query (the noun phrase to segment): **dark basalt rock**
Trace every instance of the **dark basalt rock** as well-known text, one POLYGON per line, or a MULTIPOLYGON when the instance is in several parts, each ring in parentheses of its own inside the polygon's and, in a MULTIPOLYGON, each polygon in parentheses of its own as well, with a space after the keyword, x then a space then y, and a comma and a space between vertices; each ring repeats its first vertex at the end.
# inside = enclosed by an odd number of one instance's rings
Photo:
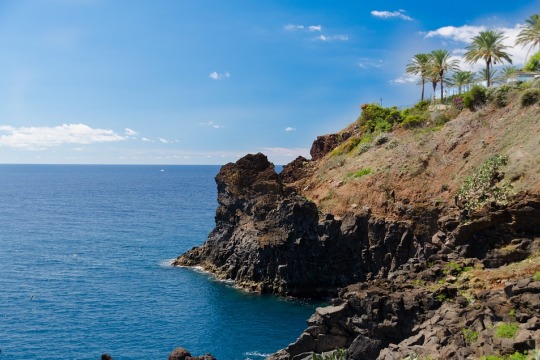
POLYGON ((331 214, 320 218, 315 204, 296 194, 283 183, 264 154, 247 155, 234 163, 223 166, 216 178, 219 205, 216 211, 216 226, 202 246, 194 248, 179 257, 173 264, 180 266, 193 266, 198 265, 222 278, 234 280, 235 284, 251 291, 301 297, 315 297, 335 294, 336 289, 351 283, 377 277, 383 277, 411 258, 421 256, 423 251, 422 241, 414 232, 409 221, 387 221, 372 218, 369 210, 362 214, 348 214, 341 219, 335 219, 331 214))
POLYGON ((169 360, 216 360, 216 358, 210 354, 208 354, 201 356, 192 356, 189 351, 181 347, 177 347, 169 354, 168 359, 169 360))
POLYGON ((307 176, 309 170, 308 168, 309 160, 301 156, 299 156, 294 160, 290 163, 284 166, 283 169, 279 175, 283 183, 287 184, 288 183, 292 183, 297 181, 307 176))

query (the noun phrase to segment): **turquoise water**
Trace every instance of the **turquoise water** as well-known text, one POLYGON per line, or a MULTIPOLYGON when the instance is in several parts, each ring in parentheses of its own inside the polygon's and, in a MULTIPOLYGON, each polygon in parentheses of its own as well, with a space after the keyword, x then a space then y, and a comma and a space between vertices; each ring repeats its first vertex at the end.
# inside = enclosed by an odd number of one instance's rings
POLYGON ((112 166, 0 165, 0 359, 98 359, 102 352, 110 353, 115 359, 166 359, 169 352, 179 345, 198 355, 209 352, 220 360, 259 359, 295 340, 315 307, 310 304, 245 293, 207 275, 188 269, 170 267, 170 260, 191 247, 202 243, 213 226, 213 218, 216 205, 216 188, 213 178, 220 168, 215 166, 112 166))

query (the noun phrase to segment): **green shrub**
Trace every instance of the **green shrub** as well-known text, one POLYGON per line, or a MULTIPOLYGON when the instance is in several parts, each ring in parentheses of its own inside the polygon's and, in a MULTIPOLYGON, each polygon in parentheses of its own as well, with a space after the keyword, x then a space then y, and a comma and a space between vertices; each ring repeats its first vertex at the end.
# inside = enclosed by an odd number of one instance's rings
POLYGON ((347 357, 347 351, 344 349, 339 348, 329 354, 317 354, 313 353, 312 356, 312 360, 345 360, 347 357))
POLYGON ((530 81, 531 87, 532 88, 538 88, 536 89, 540 88, 540 76, 539 78, 535 78, 531 83, 530 81))
POLYGON ((514 323, 502 323, 496 328, 495 335, 496 337, 501 338, 514 338, 516 335, 519 329, 519 325, 514 323))
POLYGON ((419 127, 423 125, 424 123, 424 119, 423 119, 418 115, 408 115, 402 123, 402 126, 407 129, 419 127))
POLYGON ((526 64, 523 68, 524 71, 533 72, 535 72, 540 71, 540 51, 537 52, 531 56, 526 64))
POLYGON ((398 107, 386 108, 382 107, 377 104, 364 104, 362 107, 362 113, 358 119, 358 123, 366 128, 367 131, 372 132, 388 132, 392 129, 393 125, 402 121, 401 114, 397 108, 398 107))
POLYGON ((540 281, 540 271, 539 271, 535 273, 533 277, 533 281, 540 281))
POLYGON ((504 107, 508 105, 508 95, 512 87, 508 85, 502 85, 495 88, 491 88, 487 90, 486 95, 487 101, 494 104, 498 107, 504 107))
POLYGON ((506 357, 507 360, 526 360, 528 359, 528 355, 526 351, 524 352, 526 353, 521 353, 516 351, 515 353, 511 354, 506 357))
POLYGON ((471 344, 477 341, 478 339, 479 333, 475 331, 468 328, 463 328, 462 331, 464 338, 464 339, 467 344, 471 344))
POLYGON ((501 182, 503 174, 499 172, 500 168, 508 163, 508 156, 495 155, 488 159, 480 168, 476 169, 472 175, 466 178, 463 184, 457 192, 457 196, 458 204, 468 210, 473 210, 478 209, 488 204, 493 203, 499 205, 506 205, 509 197, 513 191, 510 184, 505 182, 501 182))
POLYGON ((476 85, 471 88, 471 90, 466 93, 463 98, 463 103, 465 107, 472 111, 477 109, 486 103, 486 88, 476 85))
POLYGON ((540 101, 540 89, 534 88, 530 88, 525 90, 522 94, 521 99, 521 104, 523 107, 530 106, 540 101))

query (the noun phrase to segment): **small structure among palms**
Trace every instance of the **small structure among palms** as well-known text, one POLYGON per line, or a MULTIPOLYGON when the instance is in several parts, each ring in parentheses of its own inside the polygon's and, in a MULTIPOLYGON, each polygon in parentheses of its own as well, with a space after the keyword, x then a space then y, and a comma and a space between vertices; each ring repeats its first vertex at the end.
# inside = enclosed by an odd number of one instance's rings
POLYGON ((486 76, 487 87, 491 87, 491 66, 506 61, 511 64, 512 62, 509 54, 505 50, 509 47, 503 44, 503 40, 506 39, 502 32, 490 30, 482 32, 478 35, 474 37, 472 43, 467 48, 468 51, 465 54, 465 59, 470 63, 475 63, 480 60, 484 60, 486 64, 486 68, 485 72, 486 76))

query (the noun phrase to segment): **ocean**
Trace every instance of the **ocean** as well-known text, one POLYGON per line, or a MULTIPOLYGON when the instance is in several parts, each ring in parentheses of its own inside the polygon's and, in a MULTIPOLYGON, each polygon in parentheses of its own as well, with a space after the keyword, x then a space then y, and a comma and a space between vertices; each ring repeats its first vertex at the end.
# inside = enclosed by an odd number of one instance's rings
POLYGON ((202 244, 213 227, 216 202, 216 186, 213 178, 219 170, 219 166, 11 165, 0 165, 0 359, 99 359, 102 353, 110 353, 114 359, 166 359, 169 352, 180 345, 195 355, 210 353, 222 360, 260 359, 294 341, 304 328, 316 304, 246 293, 203 273, 191 269, 171 267, 170 260, 192 247, 202 244))

